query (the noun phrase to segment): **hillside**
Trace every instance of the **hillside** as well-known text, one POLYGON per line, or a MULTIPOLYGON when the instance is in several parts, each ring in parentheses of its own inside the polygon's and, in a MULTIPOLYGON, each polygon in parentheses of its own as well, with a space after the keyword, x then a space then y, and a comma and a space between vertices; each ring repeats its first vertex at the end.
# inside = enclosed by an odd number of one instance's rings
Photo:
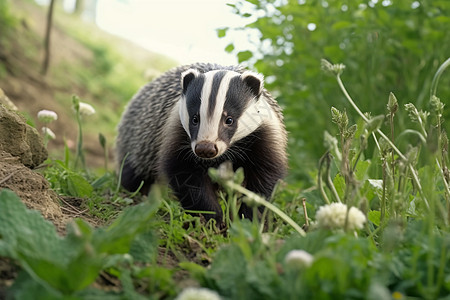
POLYGON ((74 149, 77 136, 77 129, 75 117, 71 108, 73 95, 79 96, 81 100, 90 104, 96 109, 97 113, 83 120, 85 137, 84 142, 88 163, 92 166, 103 166, 103 152, 98 142, 98 133, 106 135, 108 147, 112 149, 116 126, 124 106, 136 91, 152 77, 176 65, 175 61, 162 55, 149 52, 129 42, 104 32, 94 25, 83 22, 76 16, 66 14, 60 7, 56 7, 51 38, 51 60, 48 74, 44 77, 40 71, 44 53, 43 46, 47 8, 38 6, 31 1, 19 0, 6 3, 11 20, 5 34, 0 35, 0 87, 35 126, 39 129, 42 125, 37 122, 36 113, 44 108, 58 113, 58 120, 49 127, 56 133, 56 139, 49 142, 49 151, 59 158, 65 140, 71 149, 74 149))

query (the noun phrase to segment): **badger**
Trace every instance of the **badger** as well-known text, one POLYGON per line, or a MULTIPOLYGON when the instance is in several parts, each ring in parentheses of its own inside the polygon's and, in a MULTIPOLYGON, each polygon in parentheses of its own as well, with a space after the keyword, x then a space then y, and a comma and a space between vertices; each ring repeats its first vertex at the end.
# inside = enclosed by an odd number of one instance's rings
MULTIPOLYGON (((216 168, 225 161, 230 161, 234 169, 243 168, 245 178, 243 184, 248 189, 266 198, 270 198, 276 182, 285 176, 287 168, 287 157, 286 153, 287 135, 280 106, 264 87, 263 76, 238 66, 222 66, 214 64, 197 63, 172 69, 146 85, 131 99, 119 123, 116 145, 116 157, 118 166, 122 165, 121 185, 129 191, 136 191, 144 181, 141 191, 147 193, 154 182, 162 180, 168 183, 184 209, 189 210, 213 212, 213 217, 220 223, 222 219, 222 210, 217 199, 219 186, 212 181, 208 175, 208 168, 216 168)), ((242 203, 238 216, 252 219, 253 210, 242 203)), ((208 220, 212 216, 204 214, 208 220)))

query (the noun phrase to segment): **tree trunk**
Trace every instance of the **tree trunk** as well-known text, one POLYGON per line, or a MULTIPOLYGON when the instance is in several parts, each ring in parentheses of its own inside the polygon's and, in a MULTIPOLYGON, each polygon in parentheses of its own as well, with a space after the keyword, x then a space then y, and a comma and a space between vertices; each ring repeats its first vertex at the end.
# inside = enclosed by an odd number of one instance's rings
POLYGON ((76 0, 75 3, 74 14, 81 15, 84 9, 84 0, 76 0))
POLYGON ((45 53, 44 54, 44 59, 41 72, 44 76, 46 75, 48 70, 50 58, 50 43, 51 31, 53 15, 54 6, 55 0, 51 0, 48 10, 47 19, 46 33, 45 34, 44 49, 45 53))

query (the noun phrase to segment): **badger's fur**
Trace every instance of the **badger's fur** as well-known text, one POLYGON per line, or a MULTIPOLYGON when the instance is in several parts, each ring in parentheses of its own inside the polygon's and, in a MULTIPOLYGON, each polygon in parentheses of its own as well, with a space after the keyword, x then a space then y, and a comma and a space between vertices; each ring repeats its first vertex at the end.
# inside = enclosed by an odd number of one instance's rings
MULTIPOLYGON (((217 185, 212 182, 207 173, 208 168, 217 167, 225 161, 231 161, 234 171, 241 166, 244 170, 245 178, 244 183, 245 187, 267 198, 270 197, 276 182, 284 176, 287 168, 286 146, 287 140, 281 109, 277 103, 263 87, 263 79, 261 75, 248 71, 238 66, 225 67, 213 64, 194 64, 173 69, 142 88, 132 99, 123 115, 118 128, 118 135, 116 149, 118 166, 125 158, 122 174, 122 185, 127 189, 134 192, 144 180, 143 192, 147 192, 151 184, 161 178, 167 181, 185 209, 216 212, 215 218, 220 221, 222 212, 217 200, 217 185)), ((239 213, 251 219, 252 212, 243 204, 239 213)))

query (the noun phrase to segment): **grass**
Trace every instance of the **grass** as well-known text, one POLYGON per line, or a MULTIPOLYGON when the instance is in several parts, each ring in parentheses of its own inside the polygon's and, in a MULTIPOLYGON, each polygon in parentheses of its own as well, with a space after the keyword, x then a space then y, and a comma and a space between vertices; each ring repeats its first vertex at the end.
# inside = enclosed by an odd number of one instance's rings
MULTIPOLYGON (((184 212, 168 190, 155 186, 148 198, 134 197, 117 189, 117 177, 108 171, 99 177, 84 169, 74 169, 75 157, 68 157, 63 161, 54 161, 44 174, 58 194, 84 198, 84 204, 94 216, 104 219, 108 225, 95 229, 82 220, 75 220, 69 227, 67 237, 59 238, 52 226, 35 213, 28 211, 12 193, 3 190, 0 218, 0 255, 15 260, 23 271, 9 291, 17 297, 29 296, 38 292, 46 297, 59 298, 88 299, 95 296, 136 299, 143 298, 160 299, 173 298, 187 286, 199 286, 218 293, 224 299, 445 299, 450 292, 450 247, 447 136, 441 129, 443 103, 433 94, 430 99, 432 111, 427 112, 416 109, 412 104, 407 104, 404 109, 409 112, 411 126, 406 132, 396 133, 390 121, 387 130, 393 139, 383 133, 383 118, 362 113, 348 93, 341 78, 343 67, 324 62, 323 67, 337 79, 338 86, 353 105, 360 118, 356 125, 349 124, 346 112, 332 107, 332 115, 340 133, 337 139, 329 135, 330 155, 325 155, 316 173, 317 185, 302 191, 295 190, 296 183, 279 185, 270 204, 242 187, 242 174, 211 171, 211 176, 225 188, 220 197, 228 227, 225 231, 216 228, 213 219, 206 224, 200 218, 184 212), (261 221, 240 220, 235 214, 241 199, 248 204, 262 205, 267 208, 261 221), (91 285, 101 273, 118 280, 120 289, 113 292, 96 288, 91 285), (288 255, 292 250, 303 250, 311 255, 312 261, 306 262, 288 255), (406 134, 420 136, 416 143, 396 144, 406 134), (355 216, 350 207, 356 207, 366 221, 354 226, 355 216), (375 152, 366 154, 365 150, 371 141, 377 145, 375 152), (338 213, 327 203, 339 203, 345 209, 338 213)), ((391 121, 400 108, 392 93, 387 99, 387 119, 391 121)))
MULTIPOLYGON (((55 82, 55 85, 74 85, 80 87, 84 90, 89 91, 89 95, 79 95, 83 100, 99 107, 95 122, 87 123, 86 132, 101 132, 110 139, 116 135, 116 128, 125 105, 138 89, 150 79, 145 77, 145 73, 150 71, 154 74, 158 74, 175 66, 176 62, 162 55, 151 53, 137 47, 131 47, 121 40, 98 29, 94 24, 86 23, 81 23, 78 17, 64 13, 56 14, 55 24, 92 52, 94 65, 89 65, 64 63, 56 66, 54 70, 55 78, 60 78, 61 83, 55 82), (72 74, 68 79, 66 73, 72 74), (86 32, 91 33, 86 36, 86 32)), ((67 94, 58 95, 59 102, 68 102, 67 94)))
MULTIPOLYGON (((155 76, 175 66, 177 62, 163 55, 150 52, 99 29, 95 24, 81 21, 79 17, 65 12, 57 2, 55 9, 52 36, 51 68, 45 78, 35 71, 40 69, 42 53, 40 29, 45 27, 46 8, 38 6, 32 1, 22 0, 9 4, 3 0, 0 0, 0 15, 5 25, 2 29, 9 35, 2 35, 1 42, 6 48, 6 55, 15 55, 19 61, 28 63, 23 65, 13 65, 16 76, 20 75, 25 82, 28 75, 34 75, 36 96, 41 106, 51 105, 61 117, 59 121, 76 125, 76 122, 62 120, 62 118, 72 116, 72 95, 77 95, 81 101, 91 104, 97 111, 96 115, 85 121, 85 131, 88 135, 89 148, 95 148, 99 131, 105 136, 108 149, 112 147, 116 133, 116 128, 125 106, 138 89, 155 76), (21 39, 13 39, 13 35, 20 35, 21 39)), ((70 140, 72 132, 66 129, 57 137, 58 141, 49 148, 61 147, 62 133, 70 140)), ((6 76, 4 85, 8 86, 8 80, 6 76)), ((0 77, 2 72, 2 66, 0 62, 0 77)), ((5 57, 7 62, 11 57, 5 57)))

